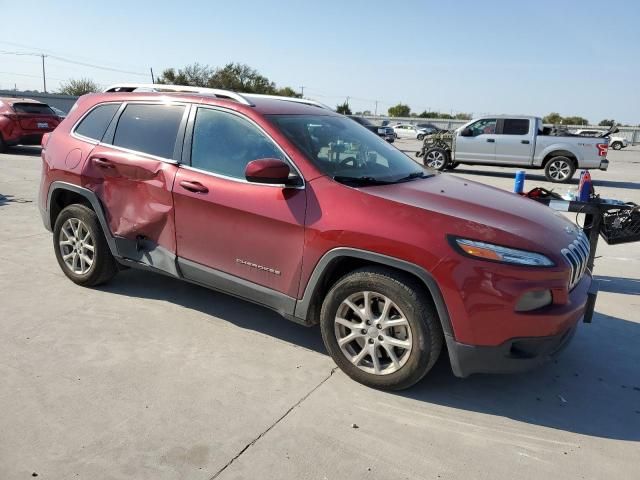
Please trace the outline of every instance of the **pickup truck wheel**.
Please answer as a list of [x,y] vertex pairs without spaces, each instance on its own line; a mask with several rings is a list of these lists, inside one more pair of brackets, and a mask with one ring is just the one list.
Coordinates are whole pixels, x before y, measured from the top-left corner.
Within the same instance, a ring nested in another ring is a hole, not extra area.
[[77,284],[84,286],[95,286],[110,280],[118,271],[117,264],[111,253],[95,212],[84,205],[75,204],[65,207],[57,217],[53,232],[53,241],[56,258],[62,270],[68,278]]
[[610,146],[615,150],[621,150],[622,148],[622,143],[620,142],[615,142]]
[[428,150],[424,156],[424,164],[428,167],[440,171],[445,170],[449,162],[449,154],[445,149],[436,147]]
[[351,378],[370,387],[391,390],[400,390],[409,387],[419,381],[433,366],[442,350],[443,336],[438,317],[432,304],[424,292],[424,287],[411,278],[384,268],[369,267],[357,270],[346,275],[333,286],[325,298],[322,306],[320,323],[324,344],[337,365]]
[[574,162],[567,157],[562,156],[558,156],[550,159],[546,164],[544,170],[546,179],[551,182],[556,183],[565,183],[570,181],[574,174],[576,168]]

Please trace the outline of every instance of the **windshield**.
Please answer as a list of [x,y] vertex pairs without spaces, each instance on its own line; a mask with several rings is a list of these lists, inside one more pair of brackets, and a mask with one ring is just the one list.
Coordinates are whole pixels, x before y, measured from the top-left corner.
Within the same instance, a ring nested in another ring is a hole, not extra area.
[[306,115],[267,115],[268,119],[273,123],[317,166],[326,174],[343,183],[353,183],[361,186],[394,183],[427,177],[431,174],[420,165],[378,136],[350,119],[345,117]]

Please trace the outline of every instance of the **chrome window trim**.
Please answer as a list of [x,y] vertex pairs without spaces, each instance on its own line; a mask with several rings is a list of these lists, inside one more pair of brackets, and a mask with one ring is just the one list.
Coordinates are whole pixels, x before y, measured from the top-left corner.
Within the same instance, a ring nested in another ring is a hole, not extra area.
[[179,162],[173,159],[162,157],[156,156],[151,154],[130,149],[123,147],[118,146],[108,143],[99,142],[95,145],[103,146],[111,148],[128,153],[131,153],[143,157],[147,157],[154,160],[162,161],[166,163],[173,164],[177,165]]
[[[257,122],[237,111],[221,106],[201,104],[194,104],[194,120],[189,143],[189,165],[181,162],[180,166],[191,170],[210,175],[214,177],[248,184],[272,187],[281,188],[305,189],[306,185],[305,179],[300,170],[295,163],[274,138],[260,126]],[[297,174],[302,181],[302,185],[296,186],[281,184],[265,184],[257,182],[253,182],[249,181],[244,178],[233,177],[218,173],[198,168],[192,166],[191,152],[193,143],[193,132],[195,129],[195,119],[197,116],[197,112],[200,108],[214,110],[234,115],[248,122],[259,130],[265,137],[271,141],[282,154],[287,162]]]
[[[87,137],[76,132],[76,130],[81,122],[94,110],[100,106],[111,104],[117,104],[122,105],[125,101],[119,100],[121,101],[109,101],[98,103],[93,106],[82,115],[74,124],[71,129],[71,135],[72,137],[90,144],[97,145],[101,143],[101,140],[98,140]],[[114,117],[118,112],[115,112]],[[108,130],[109,125],[107,125]],[[113,122],[113,116],[112,119]]]

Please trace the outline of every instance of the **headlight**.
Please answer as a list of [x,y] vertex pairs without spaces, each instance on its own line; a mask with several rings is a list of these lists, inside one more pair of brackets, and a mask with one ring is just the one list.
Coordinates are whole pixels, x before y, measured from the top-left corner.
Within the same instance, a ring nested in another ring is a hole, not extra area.
[[548,257],[538,253],[515,249],[483,242],[466,239],[456,238],[455,242],[460,249],[466,254],[475,257],[483,259],[513,264],[544,267],[555,265]]

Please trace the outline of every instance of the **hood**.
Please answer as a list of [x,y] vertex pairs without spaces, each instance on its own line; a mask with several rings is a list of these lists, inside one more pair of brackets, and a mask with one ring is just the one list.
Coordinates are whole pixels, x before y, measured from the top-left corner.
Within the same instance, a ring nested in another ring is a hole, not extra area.
[[426,226],[454,235],[539,252],[549,252],[554,256],[578,236],[578,228],[561,214],[540,203],[500,189],[446,174],[437,174],[428,178],[391,185],[361,188],[361,192],[417,208],[430,214],[417,217]]

